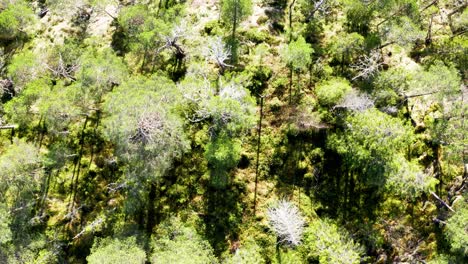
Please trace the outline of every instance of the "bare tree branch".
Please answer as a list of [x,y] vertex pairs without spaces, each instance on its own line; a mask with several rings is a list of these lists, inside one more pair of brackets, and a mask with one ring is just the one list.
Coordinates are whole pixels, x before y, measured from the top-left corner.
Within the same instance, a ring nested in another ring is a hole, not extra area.
[[305,220],[300,213],[299,209],[295,205],[288,201],[284,199],[278,202],[277,206],[269,208],[267,213],[269,219],[270,225],[277,234],[281,241],[290,245],[295,246],[299,245],[301,242],[302,235],[304,231]]
[[71,80],[76,80],[74,76],[73,75],[79,67],[78,63],[71,65],[66,65],[63,60],[62,55],[63,54],[59,53],[59,58],[57,64],[58,65],[51,65],[47,63],[45,63],[45,67],[52,72],[52,74],[56,77],[62,77],[67,78]]
[[451,211],[454,212],[455,212],[453,208],[440,198],[438,195],[431,191],[432,192],[430,192],[432,196],[438,200],[440,202]]
[[225,62],[229,60],[231,56],[231,52],[230,48],[225,45],[222,40],[221,37],[217,37],[213,39],[209,42],[208,48],[204,50],[204,56],[209,60],[214,62],[220,67],[222,71],[227,67],[233,67]]
[[368,95],[364,93],[360,93],[353,89],[352,91],[347,94],[339,104],[333,107],[334,108],[344,108],[356,111],[363,111],[367,109],[371,108],[374,106],[374,102]]
[[359,78],[368,79],[376,74],[379,70],[383,63],[381,59],[381,57],[380,53],[376,50],[373,50],[369,55],[365,55],[360,58],[356,64],[350,66],[352,68],[358,72],[358,73],[352,80],[358,79]]

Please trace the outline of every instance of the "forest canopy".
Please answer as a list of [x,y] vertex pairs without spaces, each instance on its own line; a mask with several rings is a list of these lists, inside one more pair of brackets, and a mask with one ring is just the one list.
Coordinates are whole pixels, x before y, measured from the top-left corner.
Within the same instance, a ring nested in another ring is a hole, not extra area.
[[465,120],[468,110],[468,2],[464,0],[206,0],[0,0],[0,263],[185,263],[213,264],[218,263],[468,263],[468,131]]

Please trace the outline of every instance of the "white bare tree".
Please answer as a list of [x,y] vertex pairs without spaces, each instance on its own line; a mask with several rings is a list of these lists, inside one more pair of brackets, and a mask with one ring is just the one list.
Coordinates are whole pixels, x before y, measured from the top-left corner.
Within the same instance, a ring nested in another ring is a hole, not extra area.
[[305,21],[307,22],[314,18],[316,13],[318,13],[323,16],[325,16],[329,14],[332,10],[333,6],[336,4],[335,1],[331,0],[308,0],[306,4],[307,8],[309,11],[306,17]]
[[359,78],[368,79],[378,73],[380,67],[381,67],[383,63],[381,59],[381,55],[378,51],[374,50],[369,55],[365,55],[359,58],[359,59],[356,64],[350,66],[355,70],[356,70],[357,74],[352,80],[358,79]]
[[361,112],[373,107],[374,106],[374,102],[367,94],[358,92],[354,88],[353,90],[345,95],[345,96],[338,105],[334,106],[334,108],[345,108],[350,110],[357,111]]
[[304,229],[305,221],[298,208],[288,200],[284,199],[278,202],[276,206],[269,208],[267,213],[269,220],[270,225],[280,239],[282,239],[279,241],[288,245],[295,246],[300,245]]
[[164,40],[164,45],[160,47],[157,51],[159,54],[162,50],[167,49],[171,49],[177,54],[183,54],[185,57],[185,53],[184,51],[179,43],[181,41],[186,38],[188,33],[188,29],[187,25],[185,21],[182,21],[182,22],[176,25],[171,31],[168,35],[162,36],[162,37],[165,41]]
[[49,63],[48,62],[44,63],[45,68],[47,68],[52,73],[54,77],[59,78],[61,77],[70,79],[71,80],[76,80],[74,76],[75,72],[79,69],[80,66],[78,62],[76,62],[72,65],[67,65],[64,61],[62,57],[62,53],[58,53],[58,58],[56,61]]
[[230,56],[231,56],[231,52],[230,48],[226,47],[226,46],[222,40],[221,37],[214,37],[209,43],[208,47],[203,51],[203,55],[204,55],[206,59],[215,62],[220,68],[222,72],[226,67],[231,67],[231,65],[227,64],[226,61],[229,60]]

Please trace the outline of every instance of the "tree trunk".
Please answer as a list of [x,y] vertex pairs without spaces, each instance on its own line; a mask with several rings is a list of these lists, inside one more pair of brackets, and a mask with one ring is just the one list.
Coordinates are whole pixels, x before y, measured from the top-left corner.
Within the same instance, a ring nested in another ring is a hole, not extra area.
[[293,72],[292,68],[290,68],[289,75],[289,105],[293,104],[292,103],[292,90],[293,76]]
[[437,194],[440,195],[442,194],[443,184],[443,174],[441,164],[441,157],[440,152],[442,151],[441,147],[439,143],[434,143],[434,146],[433,144],[432,149],[434,153],[434,165],[433,163],[434,169],[434,173],[435,177],[439,180],[439,182],[437,186]]
[[231,22],[233,22],[232,37],[232,41],[236,40],[235,39],[235,34],[237,26],[237,21],[238,5],[238,0],[237,0],[235,4],[234,11],[233,21]]
[[[466,148],[464,148],[460,151],[462,151],[462,160],[464,168],[463,179],[463,184],[467,181],[468,177],[468,161],[466,156],[466,152],[467,152]],[[465,128],[465,111],[461,111],[461,131],[466,131]],[[466,86],[462,86],[461,95],[461,105],[463,106],[465,102],[464,94],[464,90],[462,89],[468,89]],[[465,142],[465,137],[466,133],[462,133],[462,138],[461,142]]]
[[37,136],[37,142],[36,140],[36,136],[34,136],[34,142],[38,144],[36,145],[39,146],[39,142],[41,138],[41,131],[42,133],[41,125],[43,118],[43,114],[42,116],[41,114],[40,119],[38,123],[36,128]]
[[300,96],[300,90],[301,92],[300,83],[300,72],[298,72],[296,73],[297,77],[297,83],[296,94],[295,98],[301,98],[297,96]]
[[149,195],[148,193],[148,200],[147,215],[146,230],[148,234],[151,234],[156,222],[155,221],[155,209],[154,202],[156,198],[157,187],[157,183],[151,183]]
[[38,146],[39,150],[41,148],[45,133],[46,132],[45,119],[42,119],[42,127],[40,129],[41,133],[40,131],[40,137]]
[[146,61],[146,59],[148,55],[148,50],[147,46],[145,46],[143,58],[142,63],[140,68],[140,72],[144,72],[143,71]]
[[289,44],[292,40],[293,27],[292,24],[292,15],[293,9],[295,2],[295,0],[292,0],[292,1],[289,6],[289,31],[290,29],[289,36]]
[[259,171],[259,159],[261,144],[261,136],[262,126],[263,112],[263,108],[264,96],[260,96],[260,113],[258,133],[257,144],[257,148],[256,165],[255,182],[254,199],[254,203],[253,214],[255,217],[256,213],[256,208],[257,190]]
[[75,163],[72,175],[71,186],[71,191],[70,196],[71,196],[69,204],[69,211],[71,212],[73,209],[75,201],[77,188],[78,181],[81,163],[81,159],[83,154],[84,148],[84,132],[87,126],[88,120],[88,116],[86,116],[84,124],[82,129],[79,143],[80,147],[78,157]]
[[41,200],[39,204],[39,216],[42,216],[44,209],[46,199],[47,199],[49,187],[50,185],[50,180],[53,173],[51,169],[47,174],[44,180],[43,193]]
[[[98,110],[96,114],[96,121],[95,126],[93,132],[94,138],[97,138],[98,135],[97,130],[98,127],[100,122],[100,111]],[[90,169],[91,165],[93,162],[94,158],[95,144],[92,144],[91,148],[90,161],[88,166],[88,170]]]
[[427,46],[431,44],[432,42],[432,27],[433,19],[434,15],[432,15],[430,19],[429,25],[428,27],[428,31],[425,39],[425,43]]

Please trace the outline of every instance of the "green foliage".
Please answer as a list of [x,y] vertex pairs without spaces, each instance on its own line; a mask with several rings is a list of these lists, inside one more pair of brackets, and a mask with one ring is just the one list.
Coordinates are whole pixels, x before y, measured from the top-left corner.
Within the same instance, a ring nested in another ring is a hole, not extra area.
[[301,250],[307,257],[309,260],[316,259],[321,263],[343,263],[355,264],[360,263],[363,252],[361,247],[351,239],[347,233],[339,229],[337,225],[328,220],[313,220],[310,224],[305,233],[304,244]]
[[147,31],[147,28],[151,27],[151,17],[147,8],[147,6],[141,5],[131,5],[124,8],[119,14],[118,20],[119,24],[124,30],[127,35],[130,39],[138,39],[139,35],[143,32]]
[[[29,239],[27,234],[21,234],[23,239],[16,239],[13,246],[7,248],[8,252],[4,252],[9,256],[5,257],[6,263],[11,264],[33,263],[36,264],[48,263],[53,264],[58,263],[57,253],[53,249],[47,248],[48,241],[46,239],[44,235],[34,235],[29,229],[30,235]],[[3,254],[2,250],[0,250],[0,254]],[[15,232],[21,232],[20,230]]]
[[343,1],[346,6],[346,23],[349,32],[356,32],[365,35],[369,32],[370,23],[373,17],[373,9],[372,5],[368,5],[360,1],[350,0],[352,1]]
[[13,58],[7,69],[9,77],[13,80],[15,87],[15,92],[20,93],[25,85],[29,82],[41,77],[46,74],[45,69],[41,64],[40,59],[36,54],[31,51],[26,51],[16,54]]
[[341,32],[332,38],[327,50],[330,55],[338,61],[342,63],[349,63],[355,58],[363,51],[364,47],[364,37],[356,32],[350,33]]
[[351,87],[349,82],[347,80],[339,78],[334,78],[323,82],[317,84],[315,91],[319,102],[322,106],[330,107],[337,104],[347,93],[351,91]]
[[[105,98],[104,109],[111,115],[103,121],[106,135],[117,145],[120,156],[128,161],[132,162],[132,171],[138,171],[140,177],[151,179],[155,179],[161,176],[171,165],[173,159],[180,156],[189,147],[182,128],[182,120],[174,111],[174,106],[168,101],[166,96],[174,93],[174,86],[170,80],[162,77],[156,77],[149,79],[139,77],[130,80],[115,89]],[[175,95],[172,100],[176,99]]]
[[442,98],[448,99],[452,99],[459,94],[460,88],[460,77],[458,71],[452,66],[447,67],[442,61],[436,61],[430,65],[426,71],[419,71],[414,74],[408,85],[411,89],[412,94],[425,93],[434,93],[438,101],[442,101]]
[[218,263],[208,242],[206,241],[190,226],[181,222],[178,218],[173,218],[162,225],[161,229],[158,236],[156,236],[152,243],[152,254],[150,258],[150,263],[188,263],[201,264]]
[[214,140],[207,144],[205,154],[205,156],[211,166],[216,170],[228,170],[234,168],[237,164],[240,158],[241,151],[242,149],[240,140],[231,138],[224,133],[216,136]]
[[406,17],[402,17],[398,20],[386,26],[383,31],[384,33],[384,38],[387,42],[383,44],[396,43],[405,47],[414,45],[418,40],[421,41],[425,38],[425,32],[420,29],[410,18]]
[[37,148],[31,144],[21,140],[16,139],[0,157],[0,202],[4,203],[10,209],[16,206],[20,206],[27,202],[33,198],[33,193],[37,190],[41,177],[41,161],[39,152]]
[[465,254],[463,255],[468,256],[468,231],[466,225],[468,222],[468,206],[466,202],[465,202],[463,207],[458,208],[456,212],[448,219],[446,229],[446,235],[450,243],[452,250],[458,253]]
[[388,89],[392,90],[398,94],[403,94],[410,88],[409,83],[412,77],[412,73],[405,69],[397,67],[395,67],[388,70],[380,72],[374,81],[374,85],[377,90],[384,90]]
[[[149,0],[0,0],[0,262],[13,263],[203,263],[398,263],[402,262],[467,263],[466,206],[463,182],[466,171],[466,147],[468,143],[466,91],[468,42],[465,35],[467,13],[464,1],[362,0],[318,0],[276,1],[226,0],[221,1]],[[281,198],[293,200],[310,224],[292,216],[294,210],[276,210],[276,221],[264,212],[268,205]],[[456,212],[448,211],[429,192],[435,193]],[[298,232],[289,238],[294,247],[283,245],[292,227]],[[370,78],[352,78],[368,69]],[[288,104],[287,88],[297,91],[292,104],[293,90]],[[283,26],[290,20],[292,29]],[[264,99],[260,109],[260,94]]]
[[26,1],[20,0],[10,1],[6,1],[2,0],[0,3],[0,40],[10,40],[14,39],[20,35],[21,33],[26,32],[27,27],[33,24],[35,16],[33,12],[29,6]]
[[58,257],[56,252],[46,249],[44,249],[40,251],[39,252],[36,259],[35,258],[34,264],[48,264],[59,263]]
[[144,264],[146,260],[146,256],[145,252],[137,243],[135,237],[130,237],[125,239],[112,238],[96,239],[91,250],[91,254],[87,258],[88,263],[93,264],[110,264],[119,263],[140,264]]
[[250,264],[264,264],[265,262],[264,258],[261,253],[261,248],[254,242],[248,242],[244,245],[240,245],[242,246],[236,250],[229,258],[225,259],[226,260],[222,263],[231,264],[247,263]]
[[207,107],[212,116],[215,131],[225,130],[231,133],[237,133],[242,132],[252,127],[255,121],[254,118],[255,111],[254,104],[254,100],[250,95],[249,91],[235,82],[231,82],[223,86],[218,96],[214,96],[209,102]]
[[103,50],[89,50],[82,55],[80,59],[80,68],[77,74],[78,80],[81,83],[83,91],[82,99],[86,100],[87,97],[96,98],[98,103],[104,93],[110,91],[113,87],[122,83],[127,77],[128,73],[126,67],[121,58],[117,57],[110,49],[105,49]]
[[252,14],[252,0],[223,0],[221,8],[221,16],[224,22],[231,26],[235,28],[239,23]]
[[258,44],[265,42],[267,42],[267,41],[269,37],[269,33],[266,31],[262,31],[255,28],[254,28],[247,30],[244,34],[247,39],[248,40]]
[[290,68],[297,72],[301,72],[307,70],[312,60],[311,56],[314,50],[312,48],[310,44],[306,43],[305,39],[300,35],[297,40],[292,42],[285,48],[283,52],[283,56],[284,60]]
[[419,197],[423,193],[427,193],[435,190],[435,186],[440,182],[438,180],[424,172],[420,165],[415,161],[408,161],[401,155],[396,155],[388,165],[389,175],[386,186],[390,191],[390,193],[397,194],[402,197]]
[[[175,41],[182,36],[176,36],[172,30],[179,20],[182,11],[179,5],[164,11],[162,15],[155,12],[146,5],[142,4],[137,4],[124,7],[119,13],[117,20],[122,31],[122,39],[117,39],[113,42],[120,52],[132,52],[130,59],[135,69],[138,65],[142,71],[151,64],[151,71],[153,71],[157,62],[156,60],[167,43],[168,38],[176,37],[174,39]],[[131,57],[136,55],[137,59]]]
[[11,218],[7,207],[2,204],[0,204],[0,247],[4,244],[9,242],[12,238],[12,233],[9,226],[11,222]]
[[39,92],[41,93],[39,98],[35,103],[35,109],[39,115],[39,116],[43,118],[43,122],[47,125],[50,133],[55,134],[60,132],[66,130],[71,123],[77,120],[80,120],[83,112],[79,107],[78,101],[81,104],[81,92],[73,86],[63,86],[63,83],[60,83],[54,87],[44,87],[39,81],[32,87],[36,90],[31,93]]
[[[358,169],[362,171],[361,175],[365,177],[369,183],[382,186],[385,182],[390,170],[389,163],[399,154],[404,153],[414,138],[411,128],[398,119],[390,116],[375,109],[370,109],[363,112],[352,115],[347,118],[347,128],[343,134],[339,133],[331,136],[328,141],[328,146],[344,156],[345,162],[350,169]],[[372,163],[372,167],[367,165]]]
[[46,95],[50,89],[49,85],[48,80],[44,79],[37,79],[27,84],[19,96],[14,97],[14,98],[4,105],[4,110],[10,122],[17,124],[22,128],[30,126],[36,118],[34,117],[38,110],[35,107],[37,102]]
[[280,249],[276,251],[276,256],[271,256],[272,258],[272,263],[277,264],[303,264],[307,263],[297,251],[289,249]]

